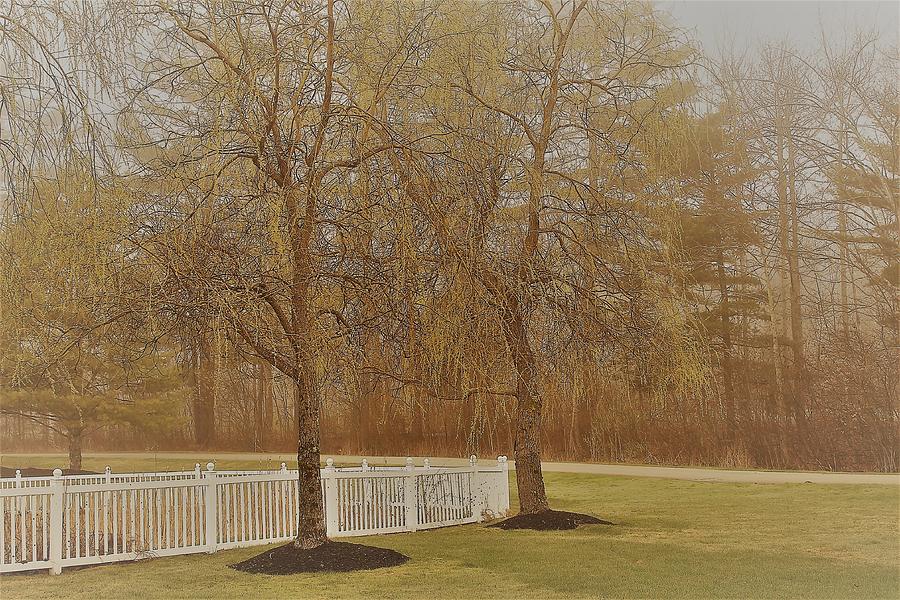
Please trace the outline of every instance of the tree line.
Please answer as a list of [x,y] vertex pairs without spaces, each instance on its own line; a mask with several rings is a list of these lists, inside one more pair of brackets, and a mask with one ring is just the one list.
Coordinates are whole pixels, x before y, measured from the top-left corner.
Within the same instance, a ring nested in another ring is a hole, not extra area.
[[2,228],[2,406],[5,446],[36,447],[64,438],[76,469],[85,439],[97,447],[298,449],[304,548],[323,540],[318,473],[320,453],[415,454],[505,453],[513,447],[522,512],[548,508],[539,463],[545,458],[787,468],[897,470],[899,184],[897,50],[862,32],[808,51],[772,43],[751,56],[713,58],[651,4],[592,0],[520,2],[248,1],[14,5],[1,19],[0,121],[5,192]]

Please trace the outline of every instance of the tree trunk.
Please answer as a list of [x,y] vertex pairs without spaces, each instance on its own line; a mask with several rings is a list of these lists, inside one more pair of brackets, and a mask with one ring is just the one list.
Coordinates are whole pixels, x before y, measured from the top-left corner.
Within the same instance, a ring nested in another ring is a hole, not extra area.
[[69,469],[72,470],[81,470],[82,466],[82,434],[79,430],[78,432],[69,431],[68,436],[68,447]]
[[[376,453],[375,436],[377,430],[375,424],[378,418],[377,375],[370,372],[364,371],[358,375],[359,383],[359,393],[357,401],[359,417],[357,427],[360,453],[365,454]],[[365,360],[371,363],[374,357],[368,352],[373,349],[369,341],[364,341],[362,348],[367,357]]]
[[294,392],[293,397],[293,419],[290,432],[293,439],[298,439],[299,435],[300,412],[301,396],[298,388],[295,381],[293,387]]
[[[298,520],[298,533],[294,546],[303,549],[315,548],[327,542],[325,527],[320,472],[320,401],[316,383],[311,336],[314,326],[310,304],[310,294],[309,285],[312,273],[312,266],[309,251],[312,230],[310,226],[301,228],[295,216],[292,220],[291,236],[293,267],[291,298],[291,323],[294,336],[293,345],[297,367],[295,382],[296,397],[298,478],[298,501],[300,509]],[[306,215],[308,223],[314,221],[315,207],[315,192],[311,189],[306,199],[307,204]],[[329,1],[329,39],[333,39],[332,5]]]
[[517,422],[514,448],[516,465],[516,475],[520,509],[521,514],[531,514],[549,510],[549,506],[542,476],[541,461],[541,441],[542,399],[537,388],[537,371],[535,357],[529,344],[522,314],[518,303],[514,302],[507,313],[505,332],[508,344],[513,355],[517,378],[516,396],[517,400]]
[[274,418],[275,408],[274,387],[272,366],[267,361],[262,361],[262,375],[264,386],[263,412],[262,427],[264,443],[272,437],[274,429]]
[[196,375],[196,387],[194,395],[193,418],[194,416],[195,441],[200,448],[207,449],[212,447],[216,441],[215,418],[215,395],[216,363],[212,344],[207,333],[201,333],[199,342],[197,346]]
[[[848,297],[848,273],[849,265],[847,207],[845,203],[846,192],[838,179],[835,193],[838,207],[839,247],[840,300],[840,307],[843,343],[848,345],[850,336]],[[846,146],[846,134],[844,131],[839,138],[838,160],[839,164],[839,178],[844,176],[844,153]]]
[[305,550],[317,547],[327,542],[324,519],[324,508],[322,498],[320,472],[320,458],[319,401],[313,380],[312,365],[305,361],[302,374],[296,386],[298,402],[298,448],[297,453],[299,477],[299,487],[298,499],[300,510],[298,526],[298,535],[294,545]]
[[720,295],[720,319],[722,331],[723,352],[722,357],[722,365],[727,427],[729,436],[733,442],[735,427],[735,399],[732,366],[732,343],[729,298],[729,293],[724,266],[724,257],[720,242],[717,252],[716,265],[719,291]]
[[805,400],[807,377],[807,371],[805,359],[801,300],[801,287],[799,267],[799,203],[796,186],[796,161],[794,143],[789,133],[787,137],[787,147],[789,174],[788,182],[791,216],[791,242],[789,248],[790,299],[792,352],[794,369],[793,414],[796,425],[801,435],[801,442],[806,429],[806,417]]
[[[325,527],[320,471],[320,402],[315,379],[315,368],[312,360],[309,340],[301,337],[296,346],[298,366],[295,387],[297,425],[298,495],[299,512],[298,519],[298,533],[294,546],[303,549],[311,549],[319,546],[327,541]],[[311,329],[307,280],[308,270],[302,265],[296,276],[292,305],[295,330],[306,333]]]
[[272,369],[269,363],[263,360],[258,364],[258,377],[256,393],[256,400],[254,404],[254,450],[264,450],[268,445],[268,440],[272,430]]
[[792,159],[790,138],[791,132],[789,124],[785,125],[786,118],[782,112],[776,111],[776,154],[778,209],[779,221],[778,234],[782,287],[787,290],[787,300],[784,305],[783,329],[789,322],[791,341],[792,359],[790,372],[791,378],[783,386],[784,399],[783,403],[786,408],[786,417],[793,419],[793,432],[795,436],[789,448],[785,448],[786,455],[796,458],[803,443],[803,433],[805,429],[805,410],[803,406],[803,380],[802,328],[800,321],[799,298],[799,279],[795,254],[796,237],[792,235],[792,224],[796,225],[796,200],[794,186],[795,182],[790,170]]

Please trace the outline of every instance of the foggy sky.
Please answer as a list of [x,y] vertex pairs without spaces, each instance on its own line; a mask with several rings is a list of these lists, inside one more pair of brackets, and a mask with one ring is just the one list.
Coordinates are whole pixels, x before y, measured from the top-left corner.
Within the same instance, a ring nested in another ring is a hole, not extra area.
[[721,50],[753,51],[766,42],[787,40],[799,50],[816,48],[824,32],[830,43],[838,44],[847,29],[855,29],[878,32],[882,46],[897,45],[900,25],[900,1],[850,0],[659,0],[656,7],[671,13],[678,25],[691,31],[709,56],[718,56]]

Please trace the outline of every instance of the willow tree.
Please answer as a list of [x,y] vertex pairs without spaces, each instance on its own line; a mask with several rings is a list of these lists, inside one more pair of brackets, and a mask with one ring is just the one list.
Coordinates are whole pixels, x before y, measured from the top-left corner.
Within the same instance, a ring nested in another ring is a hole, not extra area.
[[135,85],[135,100],[122,121],[136,141],[130,145],[132,160],[140,165],[133,178],[135,190],[147,197],[139,222],[145,223],[133,240],[149,260],[163,268],[165,275],[156,282],[155,304],[162,312],[200,314],[218,324],[237,351],[261,359],[291,379],[295,387],[300,516],[296,546],[308,550],[326,542],[319,472],[322,381],[333,336],[342,334],[344,286],[353,276],[346,271],[345,236],[360,214],[347,204],[357,167],[394,144],[370,133],[382,127],[351,77],[354,55],[352,17],[347,6],[326,2],[189,2],[164,4],[152,20],[157,25],[148,36],[151,45]]
[[465,274],[497,321],[513,379],[512,395],[516,398],[515,459],[521,513],[538,513],[549,509],[541,472],[542,368],[554,359],[542,349],[583,343],[597,353],[622,327],[645,286],[639,248],[649,249],[645,233],[635,222],[645,220],[631,182],[632,168],[640,160],[629,143],[641,132],[642,122],[682,98],[675,73],[690,54],[645,5],[615,6],[585,0],[570,2],[513,3],[456,5],[443,19],[443,40],[430,55],[424,69],[435,92],[426,96],[417,121],[422,131],[441,131],[444,155],[434,155],[411,166],[403,184],[427,213],[442,256]]

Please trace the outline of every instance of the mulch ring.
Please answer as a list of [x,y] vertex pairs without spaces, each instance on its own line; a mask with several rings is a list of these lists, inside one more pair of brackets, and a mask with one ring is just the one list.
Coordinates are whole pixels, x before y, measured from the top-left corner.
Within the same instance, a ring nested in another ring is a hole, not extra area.
[[[21,468],[21,477],[41,477],[52,476],[53,472],[52,468],[45,469],[43,468]],[[4,467],[0,467],[0,478],[14,478],[16,474],[16,468]],[[91,471],[62,469],[63,475],[95,475],[99,473]]]
[[578,525],[613,525],[611,521],[606,521],[590,515],[563,511],[549,510],[530,514],[520,514],[488,526],[489,527],[507,530],[518,529],[524,529],[548,531],[575,529]]
[[320,546],[312,549],[297,549],[292,542],[275,548],[241,562],[229,566],[234,569],[250,573],[278,575],[318,572],[347,572],[361,570],[369,570],[402,565],[411,559],[393,550],[344,542],[329,541]]

